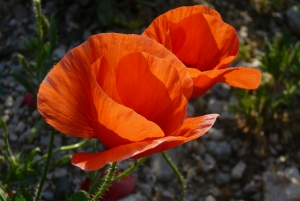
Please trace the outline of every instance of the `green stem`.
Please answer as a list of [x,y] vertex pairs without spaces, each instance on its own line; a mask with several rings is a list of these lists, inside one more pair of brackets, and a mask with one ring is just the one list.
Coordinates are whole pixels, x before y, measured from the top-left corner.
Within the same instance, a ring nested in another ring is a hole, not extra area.
[[33,1],[34,3],[34,10],[36,15],[37,27],[38,37],[41,43],[43,36],[42,22],[41,9],[41,4],[40,0],[35,0]]
[[6,123],[3,121],[1,115],[0,117],[0,126],[2,127],[4,135],[4,145],[6,153],[7,158],[10,164],[14,167],[16,162],[11,150],[8,138],[8,132]]
[[185,186],[184,179],[182,175],[176,166],[165,152],[161,152],[161,153],[163,157],[172,169],[178,178],[180,182],[181,188],[181,195],[179,199],[179,201],[182,201],[184,197],[185,191]]
[[55,130],[52,128],[50,139],[50,141],[48,151],[48,155],[42,177],[40,182],[38,188],[34,201],[38,201],[42,190],[42,188],[44,184],[46,177],[49,167],[51,158],[52,151],[54,139]]
[[113,179],[113,182],[115,182],[123,178],[127,175],[129,174],[142,164],[147,158],[148,157],[145,157],[141,158],[137,161],[138,162],[123,172]]
[[[76,149],[83,146],[89,142],[89,139],[86,139],[78,143],[70,145],[64,146],[61,147],[55,150],[54,150],[52,154],[55,154],[63,151],[67,151],[71,150]],[[36,165],[37,164],[43,160],[47,158],[48,154],[43,155],[41,158],[40,158],[32,162],[32,166]]]
[[103,194],[112,182],[112,179],[115,173],[115,169],[116,169],[117,162],[113,162],[109,168],[108,171],[107,175],[105,176],[104,181],[101,186],[97,193],[95,195],[91,200],[92,201],[98,201]]

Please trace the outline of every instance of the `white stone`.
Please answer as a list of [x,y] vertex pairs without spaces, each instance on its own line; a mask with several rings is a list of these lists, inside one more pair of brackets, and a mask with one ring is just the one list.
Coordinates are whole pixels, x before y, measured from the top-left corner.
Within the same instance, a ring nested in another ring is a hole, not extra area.
[[242,176],[246,168],[246,164],[242,161],[240,161],[240,162],[236,164],[234,168],[232,169],[231,176],[234,179],[240,179]]
[[117,200],[120,201],[146,201],[147,199],[139,193],[135,193],[137,194],[132,194],[124,198]]
[[205,201],[216,201],[216,200],[213,196],[209,195],[205,198]]
[[13,97],[9,95],[6,99],[5,102],[5,106],[8,107],[12,107],[14,103]]

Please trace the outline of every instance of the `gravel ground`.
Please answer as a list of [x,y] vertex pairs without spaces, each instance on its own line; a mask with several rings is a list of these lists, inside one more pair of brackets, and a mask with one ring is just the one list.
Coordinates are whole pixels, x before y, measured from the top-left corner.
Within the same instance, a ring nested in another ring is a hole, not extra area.
[[[236,116],[227,111],[228,106],[236,101],[232,94],[233,89],[224,84],[218,84],[204,96],[190,101],[188,114],[197,116],[208,113],[218,113],[222,114],[208,134],[201,138],[171,150],[168,153],[184,175],[187,187],[185,201],[242,200],[267,201],[300,200],[300,149],[299,128],[295,122],[279,125],[269,125],[273,128],[265,132],[264,142],[238,129]],[[90,35],[102,32],[141,33],[150,23],[153,19],[164,12],[182,5],[204,4],[215,9],[221,13],[223,20],[235,27],[239,35],[241,44],[249,48],[249,58],[242,60],[237,59],[233,64],[237,66],[244,65],[251,67],[259,67],[258,57],[262,55],[262,45],[265,38],[273,39],[288,31],[296,41],[300,36],[300,12],[294,7],[299,0],[285,1],[281,6],[272,3],[265,7],[261,0],[234,0],[216,1],[194,0],[164,1],[128,0],[120,2],[114,0],[109,9],[101,9],[101,3],[106,1],[85,0],[71,1],[58,1],[44,0],[42,5],[44,14],[49,17],[55,11],[58,26],[59,46],[55,51],[55,56],[61,58],[66,52],[87,39]],[[0,86],[3,90],[0,94],[0,114],[8,125],[9,137],[13,151],[17,152],[21,148],[29,150],[37,146],[41,148],[40,156],[46,152],[49,139],[49,127],[45,127],[30,144],[26,138],[30,130],[41,118],[37,110],[23,104],[23,99],[26,91],[10,74],[11,69],[21,71],[21,67],[16,58],[12,56],[16,51],[27,55],[20,36],[28,38],[35,36],[36,30],[31,2],[20,0],[0,1]],[[165,200],[167,201],[176,200],[179,196],[180,187],[176,177],[159,155],[155,155],[148,158],[146,162],[131,175],[137,180],[136,190],[129,196],[121,201]],[[64,200],[64,190],[71,192],[78,190],[81,183],[88,177],[86,173],[67,163],[48,174],[43,193],[43,200]],[[55,137],[55,147],[71,144],[80,140],[57,133]],[[118,170],[122,170],[136,161],[127,160],[119,164]],[[91,152],[91,142],[83,150]],[[0,145],[3,146],[3,133],[0,132]],[[265,150],[264,155],[259,150],[263,142]],[[63,156],[58,154],[53,157],[53,162]]]

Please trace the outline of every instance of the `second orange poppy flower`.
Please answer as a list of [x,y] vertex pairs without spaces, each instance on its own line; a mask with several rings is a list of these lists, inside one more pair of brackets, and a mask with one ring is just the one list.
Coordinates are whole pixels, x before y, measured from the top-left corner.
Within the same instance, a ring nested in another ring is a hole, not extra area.
[[243,67],[227,68],[229,64],[233,61],[237,54],[239,49],[239,44],[238,37],[234,28],[222,20],[220,14],[216,11],[201,5],[196,6],[182,7],[167,12],[156,18],[142,34],[158,41],[175,54],[186,66],[193,79],[194,87],[192,97],[197,97],[202,95],[206,92],[218,82],[224,82],[232,86],[247,89],[255,89],[259,86],[261,79],[261,74],[259,70]]

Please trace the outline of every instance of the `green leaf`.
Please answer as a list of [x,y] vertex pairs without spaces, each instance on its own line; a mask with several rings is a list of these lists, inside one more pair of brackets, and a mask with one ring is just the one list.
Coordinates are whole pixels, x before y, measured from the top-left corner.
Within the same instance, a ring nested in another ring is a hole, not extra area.
[[26,200],[23,196],[16,194],[13,195],[11,200],[14,201],[26,201]]
[[0,184],[0,201],[9,201],[10,200],[3,186]]
[[82,190],[81,190],[77,192],[73,195],[73,197],[72,201],[88,201],[89,197],[89,195],[86,191]]
[[28,140],[30,144],[32,142],[34,138],[37,134],[46,124],[44,120],[42,119],[38,121],[34,126],[34,127],[31,128],[28,134]]
[[28,80],[25,76],[13,71],[11,71],[11,75],[19,82],[24,86],[27,91],[27,92],[31,93],[35,95],[36,93],[36,91],[33,86]]
[[50,28],[49,35],[50,39],[50,43],[49,58],[52,55],[54,50],[56,49],[57,45],[58,38],[57,35],[57,28],[55,18],[55,14],[54,12],[51,16],[50,21]]
[[23,55],[16,53],[18,54],[13,55],[17,57],[19,61],[22,65],[25,70],[33,77],[35,77],[33,72],[31,68],[30,67],[29,63],[27,61],[24,57]]
[[69,164],[71,160],[72,156],[73,155],[64,155],[63,157],[51,165],[54,167],[56,167],[61,166],[65,164]]
[[33,199],[31,195],[28,191],[24,190],[21,191],[22,196],[27,200],[25,201],[33,201]]
[[31,164],[32,161],[34,157],[37,152],[40,152],[40,148],[38,147],[34,148],[36,149],[31,150],[31,151],[28,156],[26,162],[26,170],[30,168]]
[[4,133],[4,136],[7,136],[7,126],[5,122],[3,121],[1,115],[0,118],[0,125]]
[[41,13],[41,18],[42,26],[43,38],[45,38],[47,33],[48,33],[49,28],[50,26],[49,22],[47,18],[44,14]]

